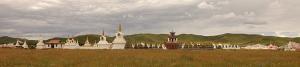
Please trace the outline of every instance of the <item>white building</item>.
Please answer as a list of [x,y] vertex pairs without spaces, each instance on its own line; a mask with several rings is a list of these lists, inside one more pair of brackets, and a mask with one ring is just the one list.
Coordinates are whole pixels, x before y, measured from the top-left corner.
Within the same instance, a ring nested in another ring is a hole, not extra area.
[[62,48],[64,44],[61,43],[61,40],[57,39],[59,38],[56,38],[52,39],[45,44],[47,45],[46,48]]
[[111,47],[111,49],[125,49],[126,41],[124,38],[124,34],[122,33],[122,29],[120,24],[119,27],[119,28],[116,34],[116,36],[112,43],[113,43]]

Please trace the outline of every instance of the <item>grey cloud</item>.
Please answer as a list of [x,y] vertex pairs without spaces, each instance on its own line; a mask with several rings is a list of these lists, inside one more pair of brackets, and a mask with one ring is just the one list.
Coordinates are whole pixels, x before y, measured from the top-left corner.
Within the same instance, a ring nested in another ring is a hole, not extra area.
[[[180,33],[190,33],[206,35],[212,35],[226,33],[251,33],[274,32],[288,29],[290,27],[297,25],[298,18],[297,13],[300,9],[294,8],[292,6],[298,5],[288,1],[283,1],[283,8],[270,9],[269,4],[274,1],[262,0],[221,0],[204,0],[219,9],[201,9],[197,6],[203,1],[196,0],[189,2],[183,2],[180,0],[165,0],[161,4],[159,0],[152,1],[128,0],[105,0],[97,1],[87,0],[83,1],[65,0],[54,0],[55,2],[49,2],[52,6],[40,6],[35,4],[41,1],[29,1],[23,4],[20,1],[19,4],[15,4],[7,2],[7,4],[0,4],[0,28],[5,30],[0,31],[0,35],[11,35],[34,34],[42,33],[47,34],[55,34],[59,36],[64,36],[68,34],[74,35],[88,33],[98,33],[104,29],[109,34],[113,35],[116,29],[115,27],[119,24],[123,24],[125,29],[125,34],[146,33],[166,33],[172,29],[174,29]],[[43,8],[44,9],[34,10],[27,7],[34,6]],[[287,30],[287,32],[292,31],[300,32],[300,29],[296,29],[292,30]],[[273,15],[278,12],[283,13],[283,15]],[[281,22],[287,22],[291,24],[284,24]],[[283,27],[277,26],[279,22]],[[19,25],[23,23],[28,23],[25,25]],[[246,15],[245,12],[251,12]],[[282,17],[273,17],[275,16],[284,16]],[[48,4],[47,0],[44,1]],[[231,16],[230,13],[234,13]]]
[[267,24],[267,22],[257,21],[258,22],[253,22],[249,21],[251,22],[244,22],[244,24],[257,25],[263,25]]

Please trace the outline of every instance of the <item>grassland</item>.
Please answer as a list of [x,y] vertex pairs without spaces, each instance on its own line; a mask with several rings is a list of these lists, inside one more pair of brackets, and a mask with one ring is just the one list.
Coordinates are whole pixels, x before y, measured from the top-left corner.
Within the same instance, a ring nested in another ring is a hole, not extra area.
[[8,49],[0,48],[0,67],[300,67],[300,52],[289,52],[279,51],[257,50],[198,50],[70,50],[54,49],[42,50],[20,49]]

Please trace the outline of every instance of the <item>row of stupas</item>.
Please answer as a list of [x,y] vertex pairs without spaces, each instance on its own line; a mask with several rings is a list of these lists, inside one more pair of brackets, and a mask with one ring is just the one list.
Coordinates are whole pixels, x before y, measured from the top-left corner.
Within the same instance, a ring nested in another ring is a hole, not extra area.
[[27,41],[21,42],[23,41],[17,40],[15,44],[14,43],[4,44],[0,44],[0,47],[5,48],[29,48],[29,44],[28,46]]
[[[106,40],[106,36],[103,30],[102,33],[100,37],[99,36],[100,41],[96,43],[92,44],[89,42],[89,38],[87,37],[85,42],[83,46],[80,46],[78,41],[71,37],[72,38],[68,38],[64,44],[59,41],[61,40],[57,39],[52,39],[49,41],[45,43],[44,44],[43,40],[38,40],[38,43],[36,45],[36,49],[46,49],[53,48],[70,49],[125,49],[126,41],[124,37],[124,33],[122,32],[122,28],[120,24],[118,30],[115,35],[116,35],[116,36],[112,43],[110,43]],[[25,43],[23,44],[26,44],[26,40]],[[28,48],[28,44],[27,47],[25,48]],[[18,41],[17,44],[19,44]]]

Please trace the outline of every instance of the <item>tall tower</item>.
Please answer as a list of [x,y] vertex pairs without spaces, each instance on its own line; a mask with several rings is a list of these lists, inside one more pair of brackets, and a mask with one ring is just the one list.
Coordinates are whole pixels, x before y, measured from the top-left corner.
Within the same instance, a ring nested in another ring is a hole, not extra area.
[[116,36],[112,43],[114,43],[112,45],[112,49],[125,49],[126,39],[125,41],[124,36],[122,32],[122,28],[121,24],[119,24],[117,34],[116,32]]
[[171,32],[170,33],[168,37],[168,41],[165,43],[165,47],[168,49],[177,49],[179,45],[177,42],[177,39],[175,33],[177,33],[173,31]]

